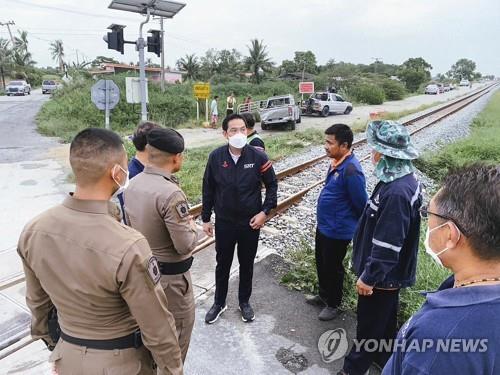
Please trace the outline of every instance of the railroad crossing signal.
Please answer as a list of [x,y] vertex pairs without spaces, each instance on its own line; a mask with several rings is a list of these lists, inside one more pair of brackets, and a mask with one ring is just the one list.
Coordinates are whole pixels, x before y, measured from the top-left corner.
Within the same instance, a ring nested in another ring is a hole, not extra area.
[[124,48],[125,40],[124,42],[123,28],[126,27],[122,25],[112,24],[107,28],[113,31],[108,32],[104,39],[107,43],[109,49],[116,50],[122,54],[124,54]]
[[160,57],[162,48],[161,37],[161,31],[157,30],[149,30],[148,32],[152,35],[147,37],[147,43],[148,49],[147,47],[148,52],[153,52],[159,57]]

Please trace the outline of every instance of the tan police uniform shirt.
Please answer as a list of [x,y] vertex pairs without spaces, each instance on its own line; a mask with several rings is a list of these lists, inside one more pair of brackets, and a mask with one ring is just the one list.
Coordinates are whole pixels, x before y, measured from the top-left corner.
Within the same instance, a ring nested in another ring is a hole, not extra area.
[[166,298],[159,282],[160,276],[157,264],[144,237],[133,229],[120,223],[110,215],[110,202],[81,200],[68,196],[62,204],[46,211],[26,225],[19,239],[18,252],[22,259],[26,278],[26,301],[32,313],[32,335],[35,339],[42,338],[51,342],[48,334],[47,317],[53,303],[57,309],[61,331],[77,338],[103,340],[129,335],[140,328],[145,346],[151,351],[159,368],[166,374],[183,374],[182,365],[173,316],[168,310]]
[[195,247],[197,242],[197,231],[190,219],[189,208],[184,194],[178,185],[177,179],[171,174],[147,165],[143,172],[133,178],[124,193],[125,213],[128,223],[143,234],[147,239],[154,256],[161,262],[176,263],[191,257],[192,251]]

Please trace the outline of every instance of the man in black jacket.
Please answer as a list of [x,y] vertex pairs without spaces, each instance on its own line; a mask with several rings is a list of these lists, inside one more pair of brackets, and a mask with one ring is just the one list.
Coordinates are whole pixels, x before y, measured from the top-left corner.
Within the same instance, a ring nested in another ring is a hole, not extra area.
[[[228,140],[228,144],[218,148],[210,153],[203,180],[203,203],[202,216],[204,233],[213,237],[214,231],[210,220],[213,208],[217,219],[215,223],[216,247],[216,288],[214,304],[206,315],[205,321],[210,324],[215,322],[222,313],[227,309],[226,300],[230,270],[236,244],[240,267],[239,272],[240,279],[239,288],[239,305],[244,323],[255,319],[253,310],[249,303],[252,289],[253,265],[257,250],[260,229],[264,224],[270,211],[277,206],[277,179],[271,163],[265,154],[252,147],[247,145],[246,126],[243,116],[232,114],[225,118],[222,125],[224,137]],[[263,182],[266,189],[265,199],[262,204],[261,188]]]

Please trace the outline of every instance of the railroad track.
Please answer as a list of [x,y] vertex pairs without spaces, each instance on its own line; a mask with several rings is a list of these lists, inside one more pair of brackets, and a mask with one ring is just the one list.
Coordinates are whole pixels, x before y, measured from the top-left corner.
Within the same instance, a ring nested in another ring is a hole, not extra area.
[[[299,164],[277,172],[277,179],[289,188],[295,188],[296,192],[291,194],[278,192],[278,196],[283,198],[279,200],[276,208],[269,214],[268,221],[276,216],[284,213],[291,207],[298,203],[308,192],[320,185],[324,182],[324,177],[304,186],[297,186],[289,183],[288,179],[292,177],[300,179],[300,173],[316,167],[328,158],[325,154],[311,159]],[[413,135],[439,122],[445,118],[459,111],[477,100],[491,91],[498,84],[494,84],[476,91],[471,94],[431,110],[408,120],[401,124],[413,128],[408,132]],[[28,335],[18,341],[0,349],[0,360],[12,354],[35,341]],[[24,274],[17,274],[0,282],[0,292],[17,285],[25,281]],[[198,253],[215,242],[214,237],[203,237],[199,241],[193,253],[194,254]],[[190,210],[190,214],[195,218],[201,216],[202,204],[194,205]],[[366,143],[366,138],[362,137],[353,142],[353,149],[358,148]],[[370,154],[360,157],[359,161],[365,161],[370,158]]]

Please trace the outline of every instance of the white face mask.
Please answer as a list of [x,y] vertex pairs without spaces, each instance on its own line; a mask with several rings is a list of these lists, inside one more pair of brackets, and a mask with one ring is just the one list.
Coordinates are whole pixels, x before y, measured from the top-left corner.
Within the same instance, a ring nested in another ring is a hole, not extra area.
[[432,229],[430,231],[428,227],[427,227],[425,239],[424,244],[426,253],[432,257],[432,258],[440,267],[444,267],[444,266],[439,256],[449,249],[450,248],[446,248],[440,251],[436,252],[430,247],[429,238],[430,240],[430,233],[431,233],[435,230],[444,226],[448,224],[448,222],[446,222]]
[[129,176],[129,171],[125,170],[120,166],[118,164],[118,166],[126,175],[126,179],[124,184],[122,186],[115,178],[113,174],[113,179],[115,182],[119,187],[115,193],[114,192],[113,197],[115,197],[125,191],[129,185],[130,181]]
[[238,133],[238,134],[232,136],[228,138],[229,144],[234,147],[238,149],[241,149],[246,145],[247,141],[247,137],[246,135],[242,133]]

